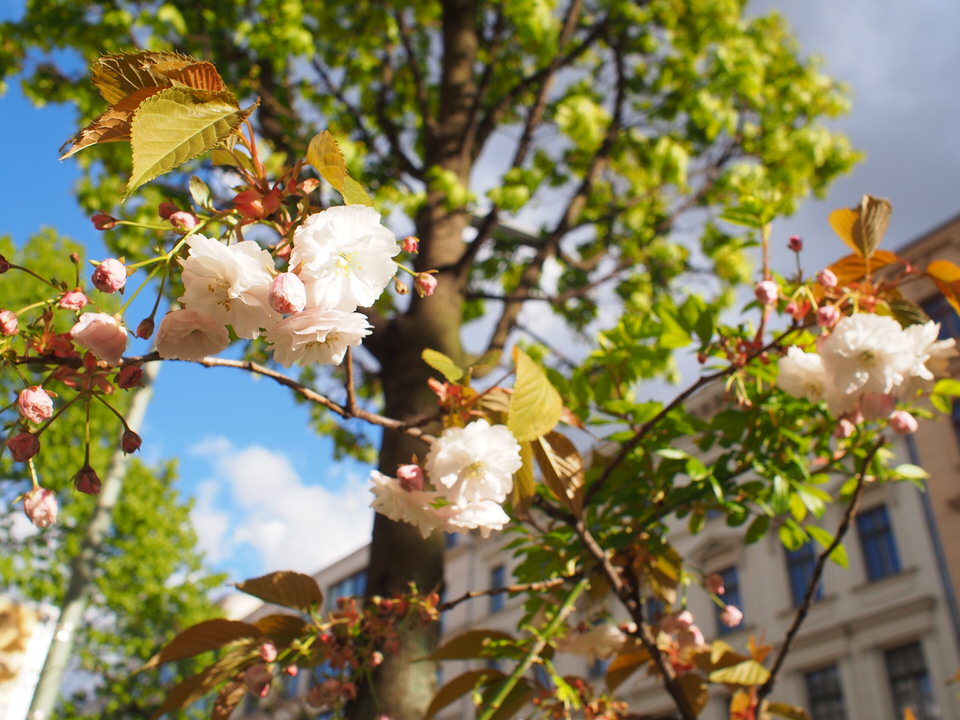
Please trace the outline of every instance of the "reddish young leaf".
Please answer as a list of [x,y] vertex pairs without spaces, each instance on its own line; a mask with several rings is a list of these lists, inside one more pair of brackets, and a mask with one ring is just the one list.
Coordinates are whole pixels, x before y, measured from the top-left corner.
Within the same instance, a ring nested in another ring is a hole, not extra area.
[[303,633],[307,623],[300,617],[284,614],[271,614],[257,620],[255,624],[262,634],[268,637],[277,645],[288,646],[292,641]]
[[187,678],[169,690],[162,704],[152,716],[152,720],[156,720],[166,713],[186,707],[205,695],[229,678],[235,675],[239,669],[250,661],[254,648],[243,648],[228,654],[196,675]]
[[933,280],[940,291],[956,312],[960,313],[960,267],[947,260],[937,260],[930,263],[926,271]]
[[142,667],[148,669],[164,663],[193,656],[206,651],[218,649],[229,643],[243,639],[259,637],[262,633],[256,625],[224,619],[211,619],[187,628],[172,639],[160,652],[155,655]]
[[273,573],[239,583],[235,585],[241,591],[259,598],[266,602],[307,611],[311,608],[323,606],[323,594],[315,579],[302,573],[291,571],[278,571]]
[[130,140],[131,136],[132,120],[134,113],[142,101],[159,92],[160,88],[152,87],[135,91],[109,108],[60,147],[61,160],[66,159],[84,148],[101,143]]
[[869,274],[889,265],[899,262],[906,263],[894,253],[884,250],[878,250],[867,260],[857,254],[848,255],[830,266],[829,268],[836,276],[841,287],[863,279]]
[[192,88],[218,92],[224,91],[226,87],[219,73],[212,63],[203,61],[194,63],[183,67],[177,67],[169,69],[156,69],[176,83]]

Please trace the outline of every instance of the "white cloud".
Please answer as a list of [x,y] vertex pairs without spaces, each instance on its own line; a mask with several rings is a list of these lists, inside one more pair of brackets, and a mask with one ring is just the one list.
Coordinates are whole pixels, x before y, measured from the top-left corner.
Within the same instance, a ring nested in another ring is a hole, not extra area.
[[313,572],[368,542],[372,523],[368,485],[363,479],[350,475],[337,490],[306,483],[284,455],[258,446],[236,449],[222,437],[202,440],[191,452],[209,458],[216,478],[201,483],[193,516],[202,546],[215,561],[242,553],[255,553],[264,572],[285,569]]

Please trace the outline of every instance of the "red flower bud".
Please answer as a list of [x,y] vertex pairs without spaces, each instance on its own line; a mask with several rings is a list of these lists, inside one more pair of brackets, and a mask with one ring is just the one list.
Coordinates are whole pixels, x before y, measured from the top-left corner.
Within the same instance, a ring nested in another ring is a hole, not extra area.
[[114,293],[123,288],[127,279],[127,269],[120,261],[114,258],[110,258],[101,262],[92,275],[92,283],[99,290],[106,293]]
[[24,511],[29,520],[38,528],[44,529],[55,523],[58,515],[58,503],[55,494],[49,489],[38,487],[27,493],[24,497]]
[[117,219],[103,212],[97,212],[90,218],[96,230],[108,230],[114,228],[118,222]]
[[36,435],[28,432],[21,432],[10,437],[7,441],[7,447],[10,449],[13,459],[18,462],[26,462],[37,454],[40,448],[39,440]]
[[6,273],[10,269],[11,265],[7,259],[2,255],[0,255],[0,274]]
[[129,454],[136,452],[141,447],[142,441],[141,437],[135,432],[132,430],[128,429],[122,434],[121,445],[124,453]]
[[174,213],[178,212],[178,208],[172,203],[168,202],[161,202],[158,207],[158,213],[161,219],[167,219],[171,217]]
[[415,236],[408,236],[402,240],[402,251],[409,253],[418,253],[419,239]]
[[239,193],[234,197],[234,204],[238,212],[245,218],[249,220],[259,220],[272,214],[279,208],[281,199],[280,194],[277,190],[273,190],[265,195],[253,188]]
[[138,365],[132,364],[123,366],[117,375],[116,380],[118,386],[123,389],[128,389],[140,386],[143,374],[142,368]]
[[96,472],[88,465],[86,465],[72,477],[75,489],[80,492],[93,495],[99,494],[101,487],[101,482]]
[[417,292],[420,297],[427,297],[433,294],[438,284],[438,280],[433,274],[422,272],[416,275],[414,285]]
[[788,246],[791,251],[799,253],[803,248],[803,243],[802,239],[798,236],[791,236],[788,240]]
[[154,331],[155,324],[153,318],[148,317],[142,320],[138,325],[136,331],[136,336],[142,339],[147,339],[151,337]]
[[283,669],[283,672],[292,677],[296,677],[298,674],[298,665],[289,665]]

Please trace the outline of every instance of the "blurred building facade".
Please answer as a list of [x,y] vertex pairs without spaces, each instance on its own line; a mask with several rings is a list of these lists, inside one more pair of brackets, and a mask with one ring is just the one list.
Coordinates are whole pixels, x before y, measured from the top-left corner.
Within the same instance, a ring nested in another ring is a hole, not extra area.
[[[960,562],[960,408],[952,416],[922,423],[917,434],[898,441],[895,449],[901,461],[922,465],[930,474],[925,493],[906,482],[867,487],[855,522],[844,542],[849,568],[828,563],[814,602],[777,681],[773,699],[807,708],[814,720],[901,720],[909,707],[918,720],[960,720],[960,684],[951,684],[960,667],[960,621],[956,593]],[[718,515],[692,536],[679,521],[671,541],[690,565],[725,577],[725,600],[742,608],[745,622],[733,630],[723,627],[711,598],[693,588],[687,602],[708,640],[720,636],[736,649],[743,649],[752,634],[775,646],[781,642],[801,602],[817,554],[813,545],[786,552],[774,531],[753,545],[743,544],[743,527],[730,527]],[[511,583],[513,558],[503,549],[509,538],[500,535],[484,541],[474,534],[447,538],[445,598],[455,598],[468,591],[503,586]],[[446,640],[468,629],[482,628],[513,631],[522,615],[521,598],[495,594],[466,601],[444,615],[443,633]],[[316,715],[305,710],[303,699],[309,685],[303,672],[257,703],[248,699],[233,718],[285,720]],[[959,215],[897,251],[920,268],[934,259],[948,259],[960,265],[960,219]],[[363,595],[367,552],[364,547],[315,574],[331,606],[337,597]],[[617,691],[643,717],[671,717],[671,700],[656,682],[638,673]],[[960,319],[927,281],[908,285],[904,292],[942,324],[942,337],[960,337]],[[603,683],[604,665],[561,653],[557,669]],[[728,691],[714,686],[703,719],[727,718]],[[474,718],[472,702],[465,696],[437,715],[442,720]],[[453,661],[442,664],[440,683],[468,670],[485,667],[484,661]],[[832,531],[842,519],[843,507],[829,507],[821,526]],[[268,610],[261,608],[245,616],[254,619]],[[720,399],[706,395],[700,403],[713,404]]]

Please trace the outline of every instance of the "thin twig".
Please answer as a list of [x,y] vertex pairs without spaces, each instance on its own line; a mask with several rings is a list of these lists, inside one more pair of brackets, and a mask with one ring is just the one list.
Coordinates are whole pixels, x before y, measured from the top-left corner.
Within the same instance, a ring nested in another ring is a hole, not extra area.
[[865,486],[865,480],[868,468],[875,455],[886,442],[885,437],[881,436],[868,452],[857,475],[857,485],[832,542],[818,557],[805,593],[803,601],[799,608],[778,652],[767,680],[759,689],[758,694],[760,699],[767,697],[773,689],[777,675],[781,668],[811,606],[826,563],[831,553],[840,545],[856,514]]
[[437,609],[441,612],[445,612],[468,600],[479,597],[496,595],[508,593],[539,592],[559,586],[576,576],[554,578],[550,580],[492,588],[484,590],[470,591],[453,600],[438,604]]
[[356,415],[357,407],[353,366],[353,359],[352,348],[348,347],[346,350],[345,362],[346,378],[347,410],[351,415]]

